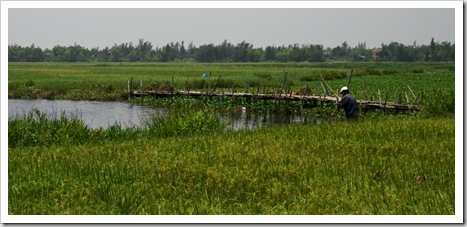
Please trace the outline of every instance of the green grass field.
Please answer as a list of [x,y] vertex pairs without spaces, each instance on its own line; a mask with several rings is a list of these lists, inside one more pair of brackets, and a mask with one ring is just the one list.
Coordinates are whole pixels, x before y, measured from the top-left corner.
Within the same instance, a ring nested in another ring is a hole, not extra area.
[[288,72],[288,85],[294,90],[306,85],[316,90],[320,89],[320,75],[324,76],[331,87],[337,89],[346,84],[349,71],[354,68],[351,90],[358,98],[362,98],[361,82],[372,97],[380,89],[382,94],[407,92],[407,84],[418,94],[423,93],[426,98],[419,115],[389,115],[362,119],[356,124],[338,120],[323,124],[277,126],[241,131],[227,131],[215,111],[208,109],[186,112],[174,112],[166,118],[151,118],[146,127],[125,129],[116,126],[105,129],[88,129],[80,119],[59,118],[54,120],[36,111],[22,119],[10,119],[8,125],[8,214],[17,214],[402,214],[436,214],[451,215],[455,213],[455,205],[454,73],[452,64],[393,63],[389,64],[312,64],[308,63],[216,64],[53,64],[9,63],[8,98],[45,98],[58,99],[119,100],[126,99],[127,80],[142,81],[148,86],[156,82],[171,82],[173,77],[176,86],[182,90],[188,80],[192,86],[200,83],[202,73],[212,73],[211,83],[222,75],[221,89],[230,89],[233,84],[243,89],[247,83],[252,87],[260,83],[279,88],[284,78],[284,71]]
[[151,136],[99,143],[93,142],[78,145],[74,143],[43,146],[18,147],[9,149],[9,214],[446,214],[454,214],[454,122],[453,118],[423,119],[394,118],[350,124],[346,122],[308,126],[266,127],[252,131],[247,131],[163,137]]
[[336,63],[332,64],[322,63],[216,63],[209,64],[191,63],[170,63],[166,64],[154,63],[75,63],[9,63],[8,98],[36,98],[86,100],[125,100],[127,96],[127,82],[133,77],[133,87],[137,90],[142,80],[144,88],[148,88],[155,84],[161,85],[174,82],[175,87],[180,90],[184,90],[187,82],[191,90],[202,89],[207,80],[200,75],[211,72],[211,79],[212,88],[217,83],[218,89],[230,91],[234,87],[242,92],[248,84],[251,93],[260,83],[269,89],[280,88],[284,80],[284,72],[287,72],[287,86],[296,91],[308,85],[314,94],[324,93],[320,84],[322,76],[335,91],[347,84],[350,69],[354,69],[350,90],[359,99],[365,99],[361,86],[363,84],[369,98],[377,99],[378,88],[384,97],[388,92],[388,101],[394,101],[394,91],[405,99],[404,92],[409,92],[407,85],[418,95],[422,93],[429,95],[438,91],[452,91],[454,87],[454,68],[453,63],[435,63],[431,64],[419,63]]

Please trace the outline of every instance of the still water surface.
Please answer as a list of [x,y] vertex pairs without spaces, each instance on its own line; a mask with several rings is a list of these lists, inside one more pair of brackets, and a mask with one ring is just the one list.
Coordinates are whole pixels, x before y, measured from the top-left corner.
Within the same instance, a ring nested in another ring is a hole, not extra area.
[[[48,100],[40,99],[32,100],[8,99],[8,114],[9,118],[16,117],[21,117],[35,109],[53,116],[59,116],[63,113],[70,117],[77,117],[83,120],[89,128],[106,128],[117,123],[123,127],[142,126],[147,118],[153,114],[165,116],[169,112],[167,108],[148,106],[125,102],[80,101],[58,100]],[[253,129],[264,125],[291,124],[315,124],[320,123],[319,119],[312,119],[299,116],[287,115],[280,115],[268,113],[253,113],[249,111],[238,111],[238,112],[221,115],[221,120],[229,123],[231,128],[236,130],[243,129]]]

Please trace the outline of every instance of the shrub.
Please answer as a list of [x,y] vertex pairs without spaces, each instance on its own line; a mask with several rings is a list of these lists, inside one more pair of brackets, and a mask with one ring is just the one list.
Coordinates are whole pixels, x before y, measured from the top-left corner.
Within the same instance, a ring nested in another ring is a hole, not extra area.
[[399,71],[395,69],[383,69],[382,74],[384,75],[388,75],[395,74],[399,73]]
[[418,74],[424,73],[425,70],[422,68],[414,68],[410,71],[413,73]]

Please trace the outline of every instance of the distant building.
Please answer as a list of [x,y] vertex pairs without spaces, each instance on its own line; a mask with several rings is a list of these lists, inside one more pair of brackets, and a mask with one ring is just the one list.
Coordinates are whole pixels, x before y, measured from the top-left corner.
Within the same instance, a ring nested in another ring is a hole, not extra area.
[[372,50],[372,53],[371,60],[374,61],[378,58],[378,55],[382,50],[379,48]]

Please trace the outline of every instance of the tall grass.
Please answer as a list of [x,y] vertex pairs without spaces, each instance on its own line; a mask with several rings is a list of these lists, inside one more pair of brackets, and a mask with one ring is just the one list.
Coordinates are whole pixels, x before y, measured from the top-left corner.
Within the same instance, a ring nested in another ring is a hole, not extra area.
[[427,93],[425,98],[421,104],[421,115],[426,117],[439,116],[453,116],[455,112],[455,91],[447,91],[440,89],[435,89],[431,92]]
[[24,116],[19,116],[9,119],[8,124],[8,143],[10,147],[25,146],[45,146],[53,144],[60,144],[69,143],[80,144],[83,142],[100,140],[101,135],[99,131],[89,129],[82,120],[77,117],[67,117],[64,112],[59,116],[56,114],[48,115],[37,110],[34,110]]
[[[405,118],[363,121],[356,123],[337,122],[328,124],[279,127],[265,127],[252,131],[176,134],[157,137],[149,135],[134,139],[99,143],[65,144],[51,144],[47,146],[9,147],[9,210],[9,214],[453,214],[455,205],[454,198],[454,118]],[[199,115],[191,118],[204,118]]]
[[95,144],[111,141],[116,141],[135,140],[144,136],[156,137],[183,136],[191,134],[206,134],[222,132],[227,128],[227,124],[222,122],[218,114],[206,109],[207,110],[183,111],[172,111],[166,116],[152,115],[145,119],[145,123],[144,127],[134,127],[125,128],[118,124],[111,125],[107,128],[91,129],[82,120],[77,117],[68,117],[62,112],[59,117],[56,113],[48,115],[38,110],[32,111],[26,115],[13,117],[8,120],[8,147],[24,147],[39,146],[62,145],[68,144],[79,145],[87,143]]
[[175,136],[185,136],[193,134],[213,134],[221,132],[227,128],[227,124],[222,122],[221,121],[219,115],[208,109],[200,110],[186,110],[175,109],[177,110],[172,110],[168,116],[164,116],[152,115],[146,122],[146,129],[148,134],[153,135],[157,135],[162,137]]

